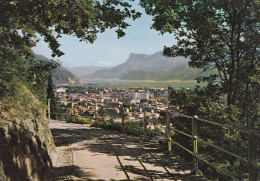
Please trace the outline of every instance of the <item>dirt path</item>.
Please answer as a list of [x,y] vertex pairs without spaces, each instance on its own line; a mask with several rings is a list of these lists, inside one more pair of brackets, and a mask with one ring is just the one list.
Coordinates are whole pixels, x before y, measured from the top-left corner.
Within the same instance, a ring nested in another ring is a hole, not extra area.
[[190,174],[192,166],[186,163],[185,163],[179,158],[166,153],[166,148],[163,148],[160,144],[149,142],[143,142],[141,138],[118,133],[118,132],[95,128],[84,125],[51,120],[50,123],[50,127],[54,138],[55,144],[59,153],[54,164],[53,180],[112,180],[116,181],[127,180],[204,180],[203,178],[194,176]]

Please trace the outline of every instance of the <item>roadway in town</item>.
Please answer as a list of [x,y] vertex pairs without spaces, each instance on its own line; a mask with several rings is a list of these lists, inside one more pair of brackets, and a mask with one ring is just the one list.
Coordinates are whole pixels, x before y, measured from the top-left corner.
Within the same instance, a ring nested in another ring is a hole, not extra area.
[[124,134],[114,131],[91,127],[86,124],[81,124],[67,123],[63,121],[50,120],[49,126],[50,126],[56,148],[56,153],[53,157],[53,162],[52,179],[56,181],[59,180],[100,181],[104,181],[147,180],[156,180],[160,181],[177,180],[208,180],[201,176],[192,175],[192,164],[186,162],[174,154],[167,151],[167,147],[153,141],[144,141],[142,138],[130,135]]

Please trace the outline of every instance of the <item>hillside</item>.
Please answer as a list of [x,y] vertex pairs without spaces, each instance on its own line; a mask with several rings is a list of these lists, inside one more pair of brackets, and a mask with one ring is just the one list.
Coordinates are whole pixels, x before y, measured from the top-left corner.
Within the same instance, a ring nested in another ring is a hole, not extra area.
[[75,83],[80,83],[80,80],[78,78],[65,68],[61,66],[57,68],[52,71],[53,78],[53,82],[54,84],[58,84]]
[[135,71],[150,71],[157,72],[170,71],[174,67],[181,63],[186,62],[189,60],[183,57],[168,58],[163,56],[161,52],[157,52],[157,53],[151,55],[139,54],[135,54],[131,53],[127,61],[115,67],[108,69],[104,69],[98,70],[88,76],[89,79],[105,79],[120,78],[129,73]]
[[[59,84],[76,83],[80,83],[80,80],[68,70],[65,68],[61,66],[57,68],[52,71],[53,81],[54,84]],[[38,55],[34,54],[35,60],[36,60],[49,61],[47,62],[51,61],[51,60],[41,55]]]
[[148,71],[137,71],[131,72],[125,75],[120,79],[122,80],[154,80],[158,81],[171,80],[193,80],[198,76],[200,76],[206,74],[202,72],[202,70],[189,67],[187,63],[183,63],[179,64],[170,71],[166,71],[162,72],[163,71],[158,72]]

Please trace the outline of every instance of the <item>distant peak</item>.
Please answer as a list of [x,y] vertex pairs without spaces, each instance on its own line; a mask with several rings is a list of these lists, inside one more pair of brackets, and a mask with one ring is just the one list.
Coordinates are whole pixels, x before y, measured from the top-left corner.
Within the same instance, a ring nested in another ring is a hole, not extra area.
[[143,54],[130,53],[130,55],[128,59],[127,58],[127,62],[142,61],[147,58],[149,57],[149,55]]
[[135,56],[148,56],[150,55],[142,54],[134,53],[130,53],[130,57]]

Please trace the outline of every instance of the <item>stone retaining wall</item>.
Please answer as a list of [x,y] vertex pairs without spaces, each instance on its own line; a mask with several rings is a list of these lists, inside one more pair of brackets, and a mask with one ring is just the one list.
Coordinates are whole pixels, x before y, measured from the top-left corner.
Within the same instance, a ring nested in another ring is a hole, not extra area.
[[48,124],[48,120],[42,117],[35,117],[31,114],[26,115],[25,118],[21,118],[15,117],[10,116],[9,112],[2,111],[0,114],[0,175],[0,181],[5,180],[12,180],[16,181],[29,180],[38,181],[49,180],[50,167],[52,167],[51,158],[52,153],[54,153],[55,149],[52,136]]

